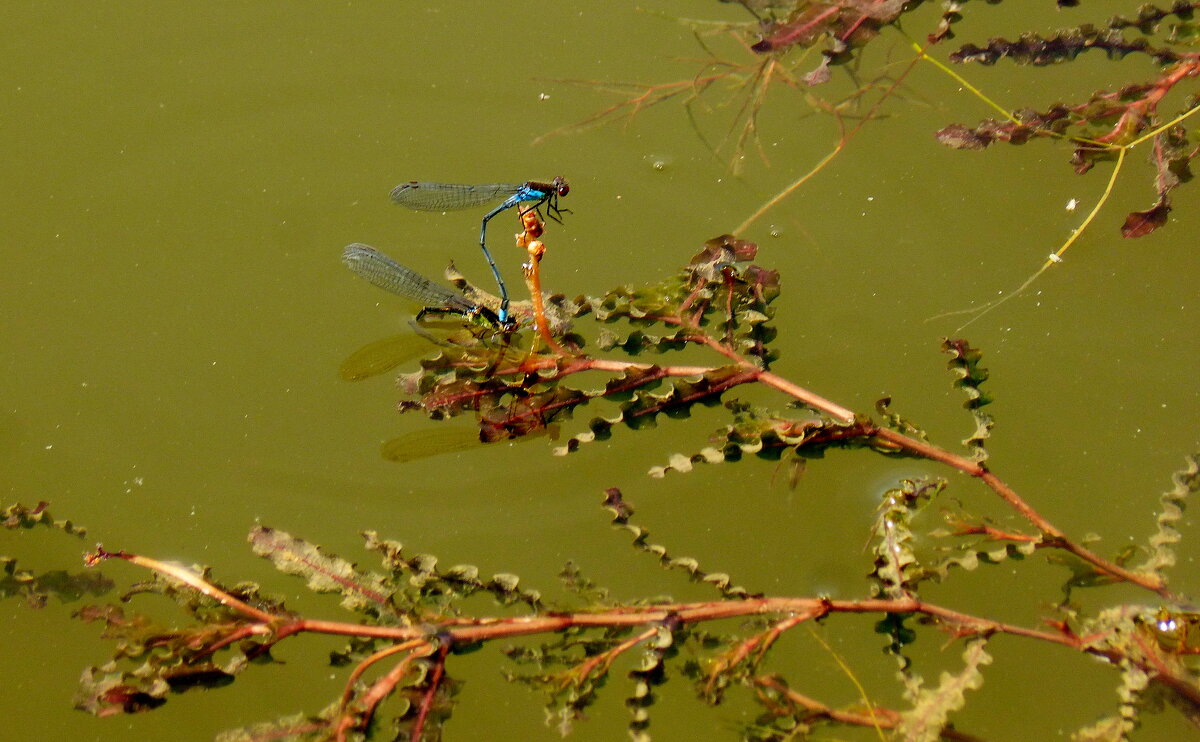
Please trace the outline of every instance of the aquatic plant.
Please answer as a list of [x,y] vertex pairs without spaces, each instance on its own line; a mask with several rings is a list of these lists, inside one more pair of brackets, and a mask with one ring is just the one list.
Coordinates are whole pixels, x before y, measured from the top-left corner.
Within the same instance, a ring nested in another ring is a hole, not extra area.
[[[295,535],[257,524],[248,535],[251,550],[316,593],[331,595],[350,616],[340,619],[297,612],[258,583],[227,583],[208,571],[98,545],[87,557],[92,566],[119,559],[147,570],[150,579],[124,589],[118,602],[89,605],[76,612],[114,643],[110,660],[85,670],[75,704],[98,716],[149,711],[175,694],[232,684],[246,672],[270,672],[275,646],[315,634],[346,638],[329,660],[344,673],[344,691],[326,707],[223,733],[220,740],[439,739],[456,703],[455,657],[489,643],[524,640],[506,648],[506,676],[544,694],[548,722],[565,733],[603,693],[624,693],[632,738],[648,740],[656,694],[665,682],[689,682],[701,703],[714,704],[741,692],[759,706],[759,715],[737,731],[744,740],[799,739],[826,727],[863,726],[906,740],[979,739],[952,722],[987,676],[1001,636],[1063,648],[1108,661],[1119,701],[1108,716],[1074,739],[1123,739],[1165,698],[1193,719],[1200,706],[1200,680],[1193,657],[1200,652],[1200,618],[1168,584],[1186,501],[1200,488],[1200,457],[1192,456],[1163,497],[1155,531],[1140,547],[1106,555],[1054,525],[989,466],[987,446],[994,428],[981,353],[961,338],[942,341],[954,385],[963,393],[970,424],[961,449],[941,446],[882,399],[872,414],[850,410],[771,372],[777,330],[772,305],[782,289],[777,272],[754,264],[756,245],[726,235],[709,241],[679,272],[647,287],[620,287],[599,296],[512,306],[526,326],[508,338],[464,317],[454,343],[443,343],[402,379],[403,409],[422,411],[435,421],[452,417],[474,419],[479,444],[546,434],[550,426],[576,427],[557,451],[566,456],[592,441],[651,428],[659,418],[687,419],[698,406],[724,408],[729,421],[690,454],[670,454],[652,476],[689,472],[697,464],[734,464],[754,458],[783,462],[795,478],[831,449],[928,461],[980,481],[1024,527],[971,513],[943,477],[905,478],[885,493],[868,532],[845,537],[864,541],[862,595],[844,599],[813,595],[772,595],[740,584],[734,575],[652,539],[625,494],[611,487],[602,496],[613,526],[654,563],[711,590],[712,598],[682,601],[666,596],[619,599],[568,562],[555,599],[505,573],[488,575],[472,565],[446,566],[374,531],[363,532],[364,546],[380,563],[367,570]],[[887,706],[866,692],[852,705],[823,699],[806,670],[768,661],[782,637],[806,627],[861,613],[876,617],[874,632],[897,664],[900,706]],[[1042,561],[1066,566],[1061,599],[1030,595],[1031,604],[1044,606],[1042,625],[1010,623],[927,598],[929,586],[993,568],[1033,569]],[[112,583],[39,576],[6,559],[7,589],[37,603],[54,593]],[[919,647],[944,641],[961,646],[960,665],[929,681]],[[53,520],[43,506],[5,510],[8,528],[48,527],[83,535],[74,524]],[[160,595],[188,619],[169,623],[127,605],[132,595]],[[641,361],[668,356],[688,347],[704,348],[720,360],[713,367]],[[752,406],[731,396],[751,385],[772,389],[783,402],[776,410]],[[1144,598],[1078,601],[1078,592],[1121,583]],[[596,322],[596,355],[571,323]],[[607,405],[611,411],[577,424],[573,418],[586,405]],[[583,371],[608,375],[603,384],[573,384]],[[532,315],[558,312],[557,331]]]

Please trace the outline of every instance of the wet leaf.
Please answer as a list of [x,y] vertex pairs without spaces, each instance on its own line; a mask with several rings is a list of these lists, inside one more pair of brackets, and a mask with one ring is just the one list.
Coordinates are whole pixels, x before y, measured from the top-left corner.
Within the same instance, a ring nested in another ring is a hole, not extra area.
[[988,379],[988,372],[980,364],[982,354],[962,339],[943,339],[942,350],[952,356],[948,366],[957,379],[954,385],[965,393],[967,397],[964,407],[971,411],[976,423],[976,430],[963,442],[976,462],[983,462],[989,457],[984,444],[990,436],[993,420],[989,414],[982,412],[980,408],[992,402],[991,397],[982,390],[981,385]]
[[605,491],[604,507],[613,513],[612,526],[631,535],[633,547],[652,556],[666,569],[684,571],[693,582],[709,585],[718,590],[725,599],[739,599],[751,597],[751,593],[741,586],[734,585],[728,574],[711,572],[701,567],[698,559],[691,557],[674,557],[664,545],[650,543],[650,531],[631,522],[635,510],[625,500],[620,490],[616,488],[611,488]]
[[1131,53],[1143,53],[1151,55],[1160,63],[1179,59],[1179,55],[1169,49],[1152,47],[1143,39],[1127,40],[1118,28],[1099,28],[1085,25],[1046,36],[1031,32],[1022,33],[1018,39],[1011,41],[1001,38],[991,38],[983,48],[967,43],[950,55],[951,62],[977,62],[988,66],[1002,59],[1009,59],[1019,64],[1045,66],[1070,61],[1086,51],[1095,49],[1104,51],[1110,59],[1120,59]]
[[303,577],[309,589],[319,593],[341,593],[343,607],[375,617],[403,618],[395,610],[390,597],[395,588],[383,576],[360,573],[352,563],[323,551],[320,547],[281,531],[263,526],[256,526],[250,532],[248,539],[256,555],[267,558],[282,572]]
[[1165,580],[1164,570],[1174,566],[1176,562],[1175,546],[1183,539],[1177,527],[1181,524],[1188,499],[1200,491],[1200,455],[1194,454],[1189,456],[1185,467],[1173,474],[1174,487],[1161,495],[1159,513],[1156,519],[1156,532],[1148,539],[1149,553],[1145,562],[1138,567],[1138,571],[1151,572],[1158,575]]
[[72,573],[64,570],[53,570],[38,574],[28,570],[21,570],[16,567],[16,560],[0,556],[0,598],[22,595],[30,608],[43,608],[51,595],[64,603],[76,602],[86,596],[99,597],[115,589],[115,582],[100,572],[89,570]]
[[71,535],[82,537],[86,535],[86,529],[78,526],[67,520],[55,520],[48,510],[49,503],[42,501],[33,507],[28,507],[18,503],[9,506],[0,511],[0,525],[11,530],[19,528],[27,529],[42,526],[60,530]]
[[364,531],[365,547],[381,555],[384,567],[391,573],[391,581],[400,587],[391,597],[406,615],[419,616],[427,614],[442,615],[456,612],[455,604],[468,597],[480,592],[489,594],[501,605],[523,603],[531,607],[539,606],[542,598],[537,590],[521,588],[518,576],[505,573],[498,573],[485,580],[479,577],[479,569],[472,565],[455,565],[443,570],[438,570],[436,557],[428,554],[406,554],[401,543],[380,538],[375,531]]
[[876,401],[876,411],[885,418],[886,425],[891,428],[908,436],[925,441],[929,440],[928,434],[921,428],[897,413],[891,411],[892,397],[883,397]]
[[965,706],[967,692],[981,688],[984,679],[980,668],[991,663],[993,658],[986,650],[987,640],[982,638],[969,641],[963,655],[964,667],[957,673],[942,672],[937,688],[927,688],[922,691],[913,709],[903,714],[897,730],[901,738],[914,742],[937,742],[949,723],[950,714]]
[[694,267],[709,266],[753,260],[757,256],[758,246],[755,242],[739,239],[728,233],[706,241],[704,248],[690,258],[689,265]]
[[[215,742],[315,742],[326,737],[331,724],[328,720],[320,717],[311,717],[300,713],[282,717],[273,721],[255,724],[222,732],[216,737]],[[362,740],[361,735],[349,735],[348,740]]]
[[914,517],[946,486],[945,480],[921,479],[904,479],[899,487],[888,490],[884,495],[873,526],[871,535],[874,564],[869,576],[875,581],[871,594],[891,599],[915,598],[917,584],[926,574],[913,546],[916,538],[912,529]]
[[1126,238],[1135,238],[1144,236],[1158,229],[1166,223],[1171,207],[1169,201],[1164,197],[1151,209],[1139,212],[1130,212],[1121,228],[1122,236]]
[[76,708],[100,717],[137,713],[154,709],[166,703],[165,696],[169,689],[166,683],[153,683],[147,688],[144,683],[127,673],[104,672],[96,668],[89,668],[84,671],[74,702]]

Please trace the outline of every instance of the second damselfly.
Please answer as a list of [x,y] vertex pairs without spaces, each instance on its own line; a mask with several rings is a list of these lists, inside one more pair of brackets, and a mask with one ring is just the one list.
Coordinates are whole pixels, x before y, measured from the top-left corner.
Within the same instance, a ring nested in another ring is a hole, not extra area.
[[501,327],[505,325],[491,309],[472,303],[462,296],[416,272],[375,249],[362,243],[355,243],[344,248],[342,260],[352,272],[378,287],[423,305],[417,319],[432,315],[458,315],[469,321],[477,321],[492,327]]

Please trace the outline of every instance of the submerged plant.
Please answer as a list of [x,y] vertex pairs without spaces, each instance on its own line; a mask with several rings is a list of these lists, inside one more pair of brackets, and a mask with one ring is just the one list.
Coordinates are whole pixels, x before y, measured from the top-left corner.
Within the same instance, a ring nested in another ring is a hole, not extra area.
[[[1143,237],[1166,225],[1173,206],[1170,194],[1193,179],[1190,165],[1200,146],[1184,124],[1200,107],[1194,83],[1200,72],[1196,12],[1200,3],[1179,0],[1168,5],[1142,4],[1132,13],[1052,31],[1029,30],[1012,40],[996,36],[981,44],[967,42],[948,55],[949,63],[991,65],[1006,62],[1033,68],[1067,64],[1102,54],[1113,64],[1131,56],[1149,58],[1157,70],[1134,84],[1122,80],[1075,101],[1047,103],[1021,100],[1002,105],[938,58],[935,51],[955,37],[954,28],[966,12],[982,13],[985,5],[956,0],[944,4],[944,11],[919,44],[899,25],[923,4],[889,0],[769,1],[739,0],[756,21],[742,24],[715,24],[689,20],[707,54],[694,76],[669,83],[614,85],[593,81],[567,81],[621,94],[623,99],[579,123],[551,133],[576,132],[623,116],[630,119],[646,108],[673,99],[684,100],[695,129],[700,132],[693,108],[703,105],[712,88],[722,85],[732,92],[719,106],[742,97],[725,141],[734,141],[730,164],[738,170],[752,142],[767,161],[758,139],[758,119],[776,83],[797,94],[777,104],[804,117],[810,111],[829,115],[837,125],[837,136],[829,151],[730,231],[743,237],[756,222],[825,170],[869,123],[888,114],[884,104],[896,100],[915,65],[927,61],[999,115],[972,125],[952,123],[932,133],[942,145],[961,150],[983,150],[998,142],[1022,144],[1043,138],[1069,145],[1070,155],[1064,157],[1079,175],[1111,162],[1109,177],[1097,201],[1067,239],[1044,254],[1040,267],[1011,292],[969,308],[945,312],[929,319],[965,314],[972,318],[954,331],[959,332],[985,313],[1025,291],[1046,271],[1059,263],[1107,205],[1131,152],[1140,147],[1149,161],[1155,199],[1148,208],[1128,212],[1119,231],[1126,238]],[[857,66],[867,45],[889,37],[913,50],[907,63],[890,59],[868,83],[859,84]],[[844,69],[857,88],[842,100],[824,100],[815,91],[837,67]],[[715,30],[736,39],[742,58],[715,53],[703,39]],[[810,55],[820,54],[820,62],[812,69]],[[1060,8],[1078,4],[1059,0]],[[1113,65],[1113,77],[1124,72]],[[724,144],[709,147],[716,154]]]
[[[569,301],[555,296],[512,308],[522,328],[500,336],[465,317],[454,342],[442,341],[416,371],[402,375],[403,409],[422,410],[433,419],[472,416],[482,441],[524,438],[570,422],[576,410],[595,402],[612,408],[575,429],[558,452],[568,454],[589,441],[619,433],[632,436],[663,416],[686,419],[697,405],[725,407],[730,420],[691,455],[672,455],[654,475],[688,471],[697,463],[732,463],[753,457],[792,462],[794,473],[832,447],[873,455],[924,459],[982,482],[1026,526],[1017,529],[971,513],[948,495],[949,481],[936,477],[904,479],[885,493],[868,533],[847,536],[866,540],[861,595],[839,600],[819,595],[771,595],[742,584],[736,576],[654,540],[621,490],[609,488],[602,499],[615,527],[656,564],[711,589],[711,598],[683,602],[666,596],[620,599],[567,563],[555,598],[507,573],[487,575],[471,565],[445,566],[371,530],[362,537],[380,566],[368,570],[296,536],[259,524],[248,534],[251,548],[282,572],[299,577],[312,592],[334,595],[351,617],[339,620],[299,613],[255,583],[227,584],[202,567],[186,567],[98,545],[87,560],[95,566],[115,558],[148,570],[152,579],[125,590],[121,602],[84,607],[77,615],[100,625],[115,647],[110,661],[85,670],[76,705],[99,716],[154,710],[176,693],[228,685],[247,672],[269,672],[275,645],[312,633],[345,637],[329,662],[343,674],[343,691],[325,707],[228,732],[220,740],[439,739],[458,700],[455,656],[499,640],[524,640],[505,649],[508,677],[543,694],[550,725],[567,732],[606,693],[624,693],[632,739],[649,739],[657,690],[667,682],[690,682],[700,702],[714,705],[737,692],[759,705],[757,717],[740,725],[739,736],[752,740],[804,739],[821,728],[862,726],[905,740],[982,739],[954,726],[954,719],[988,677],[1000,634],[1102,658],[1112,667],[1120,701],[1103,721],[1076,733],[1075,739],[1123,739],[1165,698],[1193,720],[1200,705],[1200,619],[1167,582],[1187,499],[1200,489],[1200,459],[1192,457],[1163,498],[1155,533],[1138,549],[1107,557],[1056,527],[986,464],[993,427],[980,352],[961,339],[944,341],[949,367],[972,421],[961,451],[939,445],[882,399],[873,416],[851,411],[771,372],[776,336],[772,305],[782,289],[777,272],[753,264],[755,245],[726,236],[711,240],[680,272],[657,283]],[[781,638],[801,628],[855,614],[875,616],[874,630],[899,668],[897,706],[867,696],[849,705],[822,699],[810,673],[769,660]],[[1014,624],[928,599],[926,586],[999,565],[1022,570],[1039,553],[1070,568],[1062,586],[1068,598],[1044,610],[1044,625]],[[919,646],[958,642],[962,660],[935,681],[925,679]],[[1113,602],[1086,609],[1070,597],[1082,590],[1119,582],[1147,602]],[[124,605],[135,594],[158,595],[173,602],[188,621],[166,623]],[[779,410],[754,407],[729,396],[749,383],[783,394]],[[694,345],[720,359],[712,366],[651,363]],[[39,512],[17,507],[8,510],[10,527],[34,523]],[[598,323],[597,339],[589,342],[565,321]],[[584,370],[608,375],[602,384],[573,383]],[[560,312],[554,330],[544,316]]]
[[[1130,55],[1150,57],[1159,68],[1157,77],[1115,89],[1095,91],[1087,100],[1004,112],[1004,120],[988,119],[973,127],[956,124],[937,132],[939,142],[958,149],[983,149],[996,142],[1022,144],[1037,138],[1064,139],[1074,147],[1069,163],[1079,175],[1088,172],[1099,162],[1116,162],[1115,176],[1130,149],[1149,142],[1156,199],[1152,208],[1129,213],[1120,231],[1127,238],[1144,236],[1164,225],[1171,209],[1170,192],[1192,178],[1190,163],[1200,150],[1182,123],[1196,111],[1200,101],[1194,90],[1178,90],[1200,74],[1200,52],[1191,51],[1200,30],[1194,18],[1197,3],[1177,2],[1168,9],[1144,4],[1133,17],[1116,16],[1099,26],[1083,25],[1046,34],[1029,31],[1012,40],[992,38],[982,47],[967,43],[949,56],[952,62],[994,65],[1002,61],[1036,67],[1069,63],[1086,54],[1102,54],[1115,61]],[[1165,113],[1159,109],[1174,95],[1174,109]]]
[[[700,704],[717,705],[736,695],[756,709],[731,733],[748,740],[793,740],[862,726],[882,738],[924,741],[984,739],[956,724],[1013,643],[1033,643],[1105,661],[1115,692],[1107,715],[1073,732],[1073,740],[1129,740],[1143,719],[1170,704],[1187,724],[1200,719],[1200,613],[1170,585],[1188,501],[1200,488],[1200,456],[1190,455],[1166,492],[1145,542],[1110,554],[1057,526],[1001,476],[987,449],[995,428],[982,353],[963,338],[944,338],[941,347],[966,410],[962,443],[942,444],[883,398],[871,412],[850,409],[778,374],[775,302],[784,287],[778,272],[757,264],[757,245],[731,234],[712,239],[678,271],[657,282],[574,298],[542,293],[538,271],[542,226],[534,213],[522,215],[531,302],[512,304],[502,320],[501,302],[452,277],[465,299],[410,272],[399,274],[421,290],[409,295],[444,311],[420,315],[412,333],[370,344],[345,360],[342,377],[362,380],[411,362],[399,377],[401,411],[427,415],[431,427],[448,420],[471,421],[470,432],[434,428],[384,444],[383,456],[400,460],[494,442],[561,436],[560,456],[615,435],[637,435],[662,419],[687,420],[700,407],[723,411],[723,422],[680,452],[664,451],[652,477],[684,475],[702,464],[736,466],[752,458],[778,462],[793,484],[833,448],[858,457],[902,457],[968,476],[990,492],[1010,520],[976,512],[955,495],[961,484],[935,474],[893,481],[864,532],[844,535],[860,544],[863,580],[856,596],[771,595],[708,558],[654,539],[622,490],[595,483],[613,527],[650,564],[683,576],[709,594],[688,601],[660,595],[621,598],[572,563],[563,565],[557,590],[535,589],[511,573],[488,574],[473,565],[446,565],[374,530],[361,534],[376,567],[367,569],[300,537],[259,524],[247,536],[253,552],[348,612],[339,618],[302,612],[257,583],[224,581],[202,566],[187,567],[101,545],[86,557],[93,568],[117,559],[147,571],[149,580],[126,587],[115,601],[81,607],[78,618],[98,625],[114,647],[110,658],[84,670],[75,704],[98,717],[147,712],[188,691],[233,692],[244,672],[271,673],[276,644],[315,634],[342,638],[328,659],[343,684],[328,704],[225,733],[220,740],[430,740],[454,733],[450,716],[460,702],[457,657],[502,640],[504,675],[542,695],[549,725],[566,733],[606,694],[623,696],[631,739],[649,739],[657,698],[666,683],[688,684]],[[1153,54],[1172,82],[1097,95],[1087,102],[943,131],[943,142],[970,146],[1043,137],[1069,138],[1083,170],[1146,141],[1154,142],[1162,214],[1148,213],[1134,231],[1147,232],[1165,218],[1166,193],[1185,178],[1193,151],[1179,126],[1195,107],[1189,100],[1172,121],[1156,120],[1158,101],[1193,75],[1186,53],[1172,57],[1116,38],[1115,32],[1158,33],[1169,18],[1180,44],[1192,35],[1189,3],[1110,22],[1107,31],[989,42],[961,59],[1069,62],[1085,49]],[[817,73],[849,59],[914,6],[891,2],[784,3],[744,1],[762,20],[746,50],[759,55],[750,75],[760,93],[770,80],[801,81],[779,61],[791,51],[823,43]],[[885,703],[857,681],[858,670],[812,632],[859,691],[854,701],[832,696],[811,668],[788,663],[780,642],[818,624],[853,627],[856,613],[874,619],[860,640],[883,646],[895,668],[895,689]],[[1008,622],[953,603],[938,586],[1002,566],[1020,578],[1044,563],[1066,567],[1058,586],[1023,598],[1040,621]],[[40,607],[52,596],[74,601],[114,590],[104,571],[40,573],[5,556],[2,593]],[[77,526],[52,519],[42,505],[7,508],[2,523],[12,530],[45,527],[80,536]],[[950,3],[929,43],[949,39],[963,3]],[[167,620],[161,604],[135,611],[134,596],[164,599],[183,618]],[[705,88],[703,82],[655,92],[632,107]],[[954,646],[956,661],[933,666],[924,648]],[[861,127],[843,131],[824,167]],[[756,389],[756,405],[734,395]],[[777,556],[782,569],[792,568],[787,551]],[[1095,590],[1120,584],[1119,594]]]

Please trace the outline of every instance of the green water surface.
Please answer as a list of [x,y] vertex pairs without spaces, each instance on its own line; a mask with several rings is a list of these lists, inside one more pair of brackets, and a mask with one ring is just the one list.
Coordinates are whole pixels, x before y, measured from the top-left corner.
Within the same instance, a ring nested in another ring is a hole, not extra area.
[[[667,85],[699,76],[710,51],[743,65],[757,62],[735,35],[678,20],[746,21],[741,9],[713,2],[525,4],[471,2],[6,3],[0,112],[4,244],[0,248],[0,500],[51,503],[54,513],[88,526],[88,538],[0,532],[0,550],[34,569],[79,569],[78,555],[95,543],[187,564],[208,564],[226,581],[256,580],[316,617],[348,618],[250,554],[243,537],[256,521],[289,531],[373,567],[357,533],[369,528],[443,560],[518,575],[549,591],[567,559],[622,598],[666,594],[689,600],[714,597],[631,549],[599,504],[604,487],[621,486],[656,540],[767,594],[866,596],[869,555],[862,549],[881,493],[902,477],[940,473],[975,511],[1002,512],[980,489],[931,464],[845,451],[812,463],[794,491],[772,462],[749,461],[650,480],[647,469],[699,449],[727,418],[719,408],[554,457],[546,441],[493,445],[395,464],[379,455],[383,441],[436,428],[419,414],[397,415],[390,374],[351,384],[338,378],[339,363],[365,344],[405,332],[411,308],[354,277],[338,261],[344,244],[364,241],[435,277],[450,260],[486,287],[490,276],[474,242],[480,213],[414,214],[389,204],[388,191],[400,181],[498,182],[568,177],[565,225],[549,225],[545,287],[572,296],[658,279],[684,263],[709,238],[730,231],[835,148],[839,126],[784,83],[773,86],[761,109],[757,139],[737,163],[735,116],[749,93],[733,80],[718,81],[685,109],[684,95],[608,125],[533,141],[621,101],[621,95],[566,80]],[[949,448],[974,429],[937,347],[968,318],[931,316],[987,301],[1025,281],[1096,203],[1111,169],[1074,176],[1068,146],[1048,142],[955,153],[933,140],[938,127],[992,115],[983,103],[930,65],[920,65],[830,166],[740,234],[761,244],[758,262],[782,272],[778,373],[852,409],[866,411],[884,394]],[[1198,442],[1197,187],[1179,188],[1169,226],[1136,242],[1118,236],[1125,213],[1154,203],[1147,153],[1134,152],[1107,208],[1065,259],[1025,293],[958,332],[984,351],[995,399],[991,466],[1057,525],[1076,537],[1095,532],[1106,555],[1151,533],[1157,497]],[[106,659],[112,646],[70,615],[80,602],[34,610],[15,597],[0,602],[0,667],[7,690],[0,739],[207,740],[223,729],[323,707],[341,691],[346,671],[324,665],[334,641],[302,638],[276,651],[284,665],[251,668],[231,687],[176,696],[154,713],[100,720],[71,709],[79,672]],[[998,658],[959,727],[993,740],[1053,739],[1116,709],[1115,673],[1096,662],[1012,640],[992,647]],[[454,674],[466,683],[445,739],[557,739],[543,723],[540,696],[502,681],[491,649],[461,659]],[[1145,58],[1110,63],[1098,55],[1051,69],[961,67],[962,72],[1001,104],[1040,106],[1148,77],[1153,68]],[[1036,560],[964,576],[944,598],[981,614],[1035,626],[1059,597],[1063,572]],[[730,739],[756,709],[742,698],[710,710],[680,681],[664,689],[651,729],[659,739]],[[971,4],[961,41],[1103,19],[1135,4],[1108,2],[1065,11]],[[897,705],[894,666],[865,620],[843,620],[819,628],[879,703]],[[905,37],[888,29],[859,64],[810,92],[834,103],[879,75],[900,76],[914,55]],[[803,658],[805,692],[836,706],[856,704],[859,694],[831,657],[795,637],[780,657]],[[625,739],[623,669],[573,739]],[[522,256],[508,245],[515,220],[498,217],[488,240],[518,299]],[[1175,586],[1184,593],[1200,584],[1186,541]],[[103,569],[122,586],[146,576],[125,564]],[[937,14],[932,6],[904,26],[922,38]],[[785,401],[762,389],[735,396],[777,408]],[[150,599],[136,599],[166,622],[179,617]],[[1132,591],[1093,598],[1154,602]],[[960,650],[929,648],[953,668]],[[1169,714],[1158,737],[1183,734]]]

